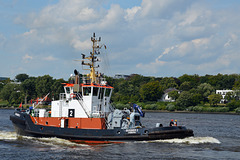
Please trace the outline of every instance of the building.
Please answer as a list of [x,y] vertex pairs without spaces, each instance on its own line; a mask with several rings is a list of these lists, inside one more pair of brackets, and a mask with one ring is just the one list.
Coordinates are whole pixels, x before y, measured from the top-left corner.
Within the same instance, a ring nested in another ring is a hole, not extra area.
[[163,95],[161,99],[161,101],[166,102],[174,102],[175,100],[170,97],[169,97],[168,93],[172,91],[178,91],[179,95],[180,93],[180,91],[175,88],[170,88],[165,90]]
[[228,92],[234,93],[233,92],[233,90],[216,90],[216,94],[218,94],[222,95],[222,99],[221,99],[220,103],[225,103],[226,102],[225,97]]
[[126,79],[130,77],[129,75],[116,74],[114,77],[116,79],[122,79],[120,78]]
[[5,77],[0,77],[0,81],[2,81],[10,79],[11,78]]

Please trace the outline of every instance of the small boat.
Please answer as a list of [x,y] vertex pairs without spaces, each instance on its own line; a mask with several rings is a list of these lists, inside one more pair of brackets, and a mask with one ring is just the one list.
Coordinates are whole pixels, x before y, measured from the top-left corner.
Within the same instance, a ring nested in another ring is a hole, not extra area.
[[64,84],[64,93],[60,93],[59,100],[55,100],[51,102],[51,110],[37,108],[38,105],[31,107],[26,110],[20,109],[16,109],[14,113],[10,118],[18,134],[27,136],[40,137],[56,137],[78,142],[93,142],[100,143],[132,141],[143,141],[163,139],[182,138],[189,137],[194,135],[192,130],[188,129],[184,126],[163,126],[159,123],[156,123],[156,127],[149,128],[141,123],[141,118],[145,116],[140,107],[136,104],[132,104],[132,108],[122,110],[116,109],[111,105],[110,100],[113,91],[113,87],[109,85],[103,75],[96,72],[96,68],[100,66],[95,64],[99,61],[98,56],[100,53],[100,49],[105,45],[99,45],[102,37],[96,38],[94,33],[91,38],[92,44],[92,51],[89,56],[82,54],[82,65],[89,67],[90,73],[84,76],[80,74],[77,70],[74,70],[74,75],[71,76],[69,82]]

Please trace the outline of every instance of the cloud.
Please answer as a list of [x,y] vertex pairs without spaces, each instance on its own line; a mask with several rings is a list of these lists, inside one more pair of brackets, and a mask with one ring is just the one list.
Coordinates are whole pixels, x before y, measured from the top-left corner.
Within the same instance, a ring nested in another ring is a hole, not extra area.
[[54,61],[58,59],[52,56],[46,56],[48,57],[44,57],[43,60],[50,61]]
[[[237,61],[239,54],[240,18],[237,16],[239,8],[239,2],[233,2],[233,5],[224,5],[222,1],[207,3],[207,1],[177,0],[143,0],[139,5],[128,7],[124,7],[111,1],[77,0],[61,0],[55,3],[47,5],[38,11],[25,13],[20,12],[12,21],[16,24],[13,28],[22,28],[18,31],[10,33],[13,35],[7,35],[5,31],[0,30],[0,48],[2,53],[6,52],[5,59],[11,56],[20,57],[24,61],[30,63],[38,59],[39,63],[34,62],[36,68],[53,67],[49,62],[53,62],[56,66],[66,64],[69,70],[80,66],[70,62],[74,59],[79,59],[81,53],[92,51],[90,38],[93,32],[102,37],[102,42],[108,45],[108,57],[110,60],[110,64],[113,69],[112,74],[116,72],[126,74],[137,73],[147,75],[162,76],[166,75],[173,76],[179,76],[183,73],[204,74],[206,73],[211,74],[225,72],[229,71],[239,73],[238,69],[240,65]],[[18,58],[14,61],[9,61],[9,63],[17,64]],[[59,77],[61,73],[55,72],[54,74]],[[68,72],[65,66],[62,72]],[[35,72],[33,71],[26,67],[26,71]],[[111,7],[106,8],[106,4]]]
[[30,60],[33,60],[33,57],[28,54],[25,54],[22,58],[24,62],[28,63]]
[[83,42],[78,39],[72,39],[71,44],[73,47],[74,48],[77,50],[90,50],[91,48],[91,42],[88,40],[90,39],[88,39],[84,41]]
[[124,17],[127,21],[130,21],[134,19],[136,14],[141,8],[140,6],[136,6],[134,7],[130,8],[132,9],[129,8],[125,10],[126,14]]

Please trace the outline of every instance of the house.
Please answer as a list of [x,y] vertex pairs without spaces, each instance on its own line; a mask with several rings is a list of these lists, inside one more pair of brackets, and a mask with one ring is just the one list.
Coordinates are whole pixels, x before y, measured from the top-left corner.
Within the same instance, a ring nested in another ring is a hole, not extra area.
[[126,79],[130,77],[129,75],[116,74],[114,77],[116,79],[122,79],[120,78]]
[[5,77],[0,77],[0,81],[4,81],[9,79],[11,78]]
[[168,93],[175,90],[176,92],[177,90],[180,95],[180,91],[175,88],[170,88],[165,90],[163,95],[160,101],[167,102],[174,102],[175,100],[170,97],[169,97]]
[[222,99],[221,99],[220,103],[225,103],[226,102],[225,97],[228,92],[234,93],[233,92],[233,90],[216,90],[216,94],[218,94],[222,95]]

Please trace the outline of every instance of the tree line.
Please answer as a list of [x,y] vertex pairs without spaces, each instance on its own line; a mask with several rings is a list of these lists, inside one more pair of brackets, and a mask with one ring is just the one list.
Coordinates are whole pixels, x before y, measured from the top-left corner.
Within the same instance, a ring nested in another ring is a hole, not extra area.
[[66,83],[67,82],[63,79],[54,79],[51,76],[47,75],[36,77],[30,77],[26,74],[19,74],[15,77],[15,81],[7,80],[2,82],[0,86],[0,99],[8,101],[8,105],[20,104],[21,102],[24,103],[28,103],[31,99],[35,99],[38,97],[42,97],[42,98],[49,93],[50,93],[50,97],[53,99],[58,99],[60,93],[64,92],[62,83]]
[[[117,108],[128,107],[129,102],[134,103],[142,104],[144,109],[182,110],[198,110],[200,105],[210,104],[213,107],[219,107],[218,103],[221,101],[221,95],[216,94],[216,90],[230,89],[235,91],[232,93],[228,93],[225,97],[226,102],[228,102],[223,110],[233,111],[240,107],[240,103],[239,99],[240,95],[240,74],[223,74],[199,76],[200,75],[189,75],[185,74],[177,78],[175,77],[148,77],[136,74],[132,74],[126,79],[116,79],[112,77],[105,76],[109,85],[113,86],[114,90],[111,99]],[[21,82],[20,84],[16,83],[11,83],[11,80],[0,82],[0,99],[7,100],[10,105],[17,104],[39,97],[43,97],[49,92],[52,99],[58,99],[60,93],[64,92],[62,83],[66,83],[65,79],[55,79],[48,75],[36,77],[30,77],[26,74],[20,74],[15,77],[15,82]],[[173,87],[175,90],[169,92],[169,96],[176,101],[171,103],[159,102],[164,94],[165,90]]]
[[[109,76],[107,82],[114,87],[114,91],[112,97],[113,102],[118,106],[125,106],[120,104],[127,104],[128,102],[135,103],[141,103],[144,109],[183,110],[193,110],[204,109],[200,107],[208,104],[212,107],[222,107],[218,105],[223,96],[216,94],[216,90],[220,90],[227,89],[234,90],[234,93],[228,93],[225,97],[225,102],[228,102],[222,110],[225,111],[233,111],[237,108],[240,107],[240,103],[239,99],[240,95],[240,75],[238,74],[222,75],[224,74],[210,75],[200,76],[196,74],[194,75],[189,75],[185,74],[177,78],[175,77],[145,77],[141,75],[133,74],[129,78],[125,79],[115,79]],[[177,89],[168,93],[170,97],[176,102],[168,103],[159,102],[165,91],[165,90],[171,88]]]

